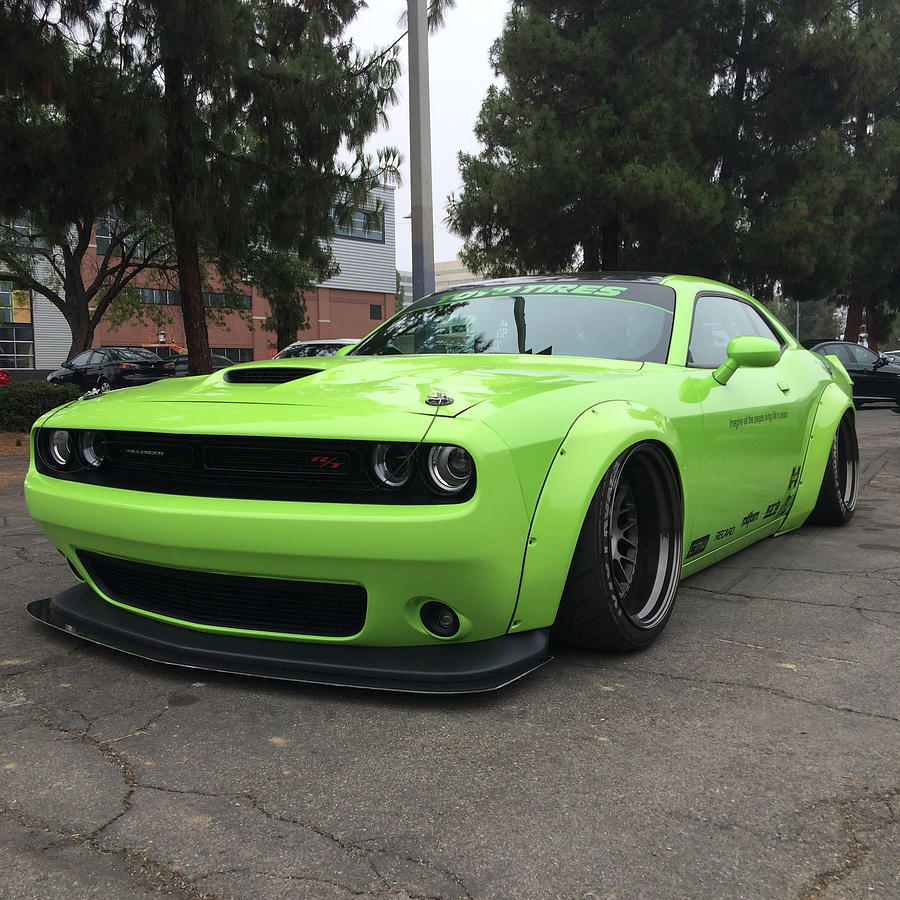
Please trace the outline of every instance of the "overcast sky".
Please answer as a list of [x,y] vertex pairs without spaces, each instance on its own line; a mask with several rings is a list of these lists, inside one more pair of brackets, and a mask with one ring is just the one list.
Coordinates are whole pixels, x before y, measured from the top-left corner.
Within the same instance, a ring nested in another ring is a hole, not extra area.
[[[489,48],[500,34],[510,5],[510,0],[457,0],[457,6],[447,13],[444,28],[429,37],[429,49],[435,262],[451,261],[461,246],[461,240],[448,232],[445,222],[447,196],[462,189],[457,159],[459,151],[477,152],[479,146],[473,134],[473,128],[488,86],[495,81],[488,59]],[[410,213],[409,170],[409,120],[407,75],[408,47],[405,38],[399,47],[403,74],[397,85],[398,105],[388,110],[389,128],[380,132],[370,143],[372,147],[396,145],[404,157],[402,169],[403,184],[396,190],[396,252],[398,270],[411,270],[411,233],[409,220],[403,218]],[[362,11],[348,30],[354,41],[362,50],[388,46],[405,30],[397,21],[406,8],[406,0],[368,0],[369,8]]]

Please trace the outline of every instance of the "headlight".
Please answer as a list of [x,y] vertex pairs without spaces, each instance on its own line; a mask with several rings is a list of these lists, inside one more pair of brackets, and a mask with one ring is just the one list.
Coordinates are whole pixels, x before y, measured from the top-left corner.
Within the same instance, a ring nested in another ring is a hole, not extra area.
[[88,431],[82,433],[79,439],[79,447],[80,455],[86,465],[91,468],[99,468],[106,459],[107,447],[106,435],[102,432]]
[[413,469],[411,462],[411,458],[413,451],[410,445],[381,443],[375,445],[372,454],[372,466],[375,477],[382,487],[390,489],[398,489],[403,487],[410,479]]
[[72,437],[68,431],[64,430],[51,430],[48,436],[48,443],[47,445],[51,463],[58,468],[65,468],[69,463],[72,457],[73,447]]
[[464,490],[469,483],[474,472],[474,463],[469,453],[461,447],[450,445],[438,445],[431,448],[428,452],[426,462],[426,470],[432,485],[442,492],[450,494],[455,494]]

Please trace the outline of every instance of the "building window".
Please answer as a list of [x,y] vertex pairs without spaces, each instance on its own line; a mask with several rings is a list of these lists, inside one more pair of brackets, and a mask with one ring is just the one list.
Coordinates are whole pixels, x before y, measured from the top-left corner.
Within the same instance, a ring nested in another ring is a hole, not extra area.
[[240,308],[251,309],[251,295],[245,295],[233,296],[226,298],[225,293],[203,293],[203,300],[204,306],[218,308]]
[[31,295],[29,291],[14,289],[12,283],[7,281],[0,281],[0,368],[14,369],[34,368],[34,337],[32,321]]
[[253,352],[252,348],[213,348],[212,352],[216,354],[224,356],[235,363],[248,362],[253,361]]
[[382,320],[383,316],[383,312],[381,304],[370,304],[370,320]]
[[97,254],[104,256],[108,253],[111,240],[111,229],[109,217],[102,217],[95,220],[95,241]]
[[95,220],[94,226],[96,253],[102,256],[107,255],[115,239],[117,243],[115,255],[120,256],[126,255],[133,260],[142,260],[146,258],[146,247],[144,241],[129,244],[125,242],[129,239],[121,237],[121,232],[128,230],[124,224],[116,219],[113,215],[106,215]]
[[181,297],[179,291],[170,290],[142,288],[140,291],[141,302],[149,304],[179,306],[181,305]]
[[338,221],[336,214],[334,214],[334,221],[335,235],[348,238],[381,243],[385,243],[384,213],[375,214],[371,211],[367,214],[360,210],[355,210],[350,213],[349,220],[342,223]]
[[[148,304],[157,305],[180,306],[182,301],[180,292],[175,290],[140,288],[141,302]],[[207,293],[202,294],[204,306],[218,308],[251,308],[251,295],[234,296],[227,298],[224,293]]]

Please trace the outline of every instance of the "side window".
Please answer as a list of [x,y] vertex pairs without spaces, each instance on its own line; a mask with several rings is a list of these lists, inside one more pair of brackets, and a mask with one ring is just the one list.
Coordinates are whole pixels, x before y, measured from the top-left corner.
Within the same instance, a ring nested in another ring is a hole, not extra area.
[[874,352],[860,345],[855,345],[847,348],[851,357],[857,364],[869,367],[872,367],[879,357]]
[[96,350],[91,353],[89,364],[94,365],[98,365],[103,363],[107,361],[108,354],[101,351]]
[[726,360],[728,343],[734,337],[748,335],[760,336],[775,340],[779,345],[783,343],[781,338],[751,305],[735,298],[709,295],[696,299],[687,361],[689,366],[701,368],[716,368]]
[[851,364],[853,360],[847,347],[842,344],[835,343],[826,345],[821,352],[826,355],[835,355],[845,366]]
[[77,367],[87,365],[91,355],[91,351],[86,351],[80,354],[79,354],[70,361],[70,365]]

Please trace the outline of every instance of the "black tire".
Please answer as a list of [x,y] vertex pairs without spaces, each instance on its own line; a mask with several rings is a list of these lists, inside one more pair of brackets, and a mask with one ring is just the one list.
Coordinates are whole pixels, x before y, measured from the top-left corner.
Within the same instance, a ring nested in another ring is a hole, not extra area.
[[113,387],[109,380],[105,378],[99,378],[97,386],[101,393],[106,393],[110,391]]
[[555,642],[583,649],[622,651],[636,651],[649,645],[663,632],[672,610],[680,578],[682,557],[682,506],[680,489],[669,457],[660,445],[644,442],[628,449],[614,461],[600,483],[589,507],[576,547],[552,634]]
[[842,419],[835,433],[816,504],[808,519],[810,523],[824,525],[838,525],[845,524],[853,517],[857,501],[859,478],[859,458],[858,445],[854,422],[851,414],[847,413]]

